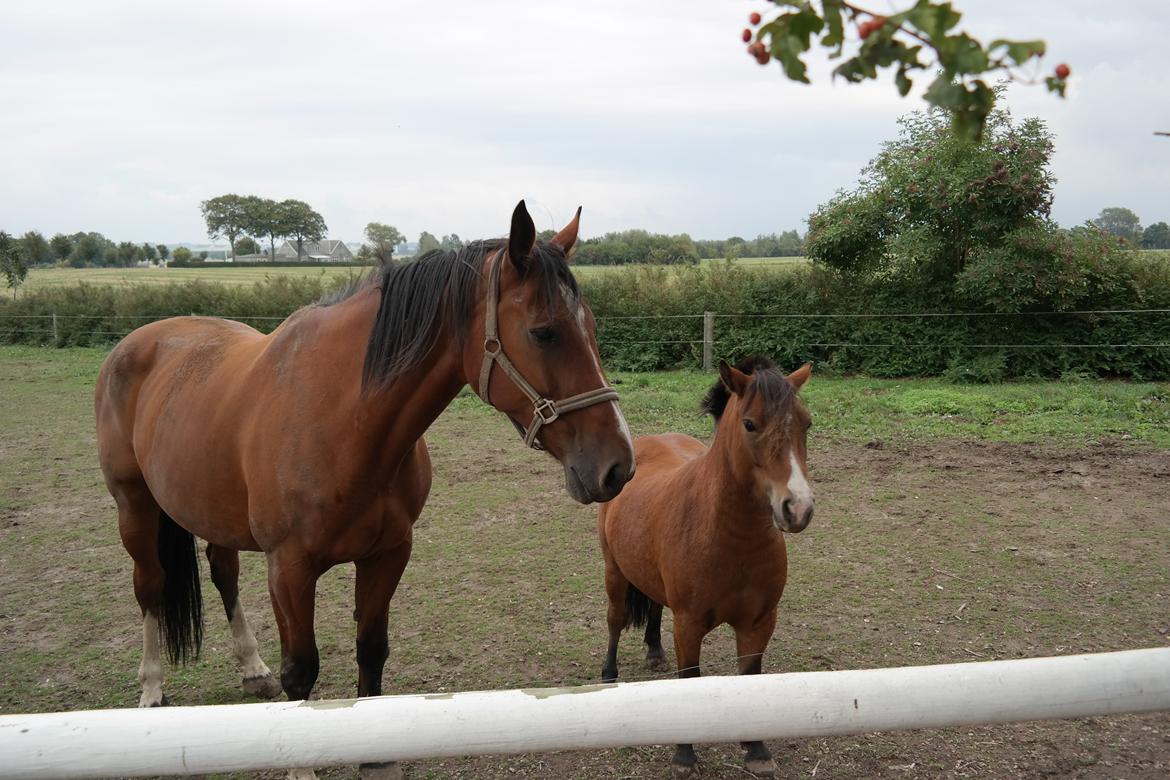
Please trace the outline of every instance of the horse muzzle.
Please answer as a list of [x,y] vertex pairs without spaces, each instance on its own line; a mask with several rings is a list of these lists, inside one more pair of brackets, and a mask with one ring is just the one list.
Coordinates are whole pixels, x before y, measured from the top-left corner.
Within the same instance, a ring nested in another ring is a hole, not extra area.
[[587,458],[581,458],[572,460],[566,459],[563,463],[567,493],[578,503],[587,504],[612,500],[633,477],[635,468],[632,452],[630,458],[619,458],[611,462],[599,463]]
[[773,522],[777,529],[785,533],[798,533],[804,530],[811,522],[814,512],[814,503],[811,496],[804,498],[787,497],[780,502],[779,507],[773,501]]

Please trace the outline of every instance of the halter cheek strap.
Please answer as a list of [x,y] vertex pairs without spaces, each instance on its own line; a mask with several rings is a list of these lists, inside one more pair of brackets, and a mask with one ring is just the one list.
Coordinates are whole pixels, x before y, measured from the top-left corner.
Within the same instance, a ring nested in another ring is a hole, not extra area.
[[529,399],[533,405],[532,421],[522,435],[526,446],[536,449],[544,449],[535,438],[542,426],[553,423],[563,414],[600,403],[619,400],[619,394],[611,387],[605,386],[584,392],[558,401],[545,398],[526,381],[504,353],[498,332],[497,315],[501,269],[505,261],[505,255],[502,251],[497,256],[489,274],[487,297],[484,345],[484,356],[479,379],[478,393],[483,400],[490,405],[489,388],[493,366],[497,365]]

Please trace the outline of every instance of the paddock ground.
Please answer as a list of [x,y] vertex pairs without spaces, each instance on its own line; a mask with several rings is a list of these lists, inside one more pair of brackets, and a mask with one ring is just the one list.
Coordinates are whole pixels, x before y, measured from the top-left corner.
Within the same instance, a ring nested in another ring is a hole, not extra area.
[[[764,670],[807,671],[984,660],[1167,646],[1170,634],[1170,385],[1087,383],[960,388],[933,381],[814,378],[805,391],[815,422],[809,447],[818,514],[809,530],[790,539],[790,580]],[[560,467],[544,455],[525,450],[506,421],[466,394],[454,403],[427,435],[436,469],[432,497],[417,527],[414,557],[392,606],[388,694],[580,684],[598,679],[605,644],[604,597],[593,509],[573,505],[562,489]],[[103,350],[55,350],[3,347],[0,358],[0,713],[134,706],[141,629],[131,588],[131,564],[117,540],[113,507],[96,467],[91,390]],[[770,742],[784,778],[1165,778],[1170,772],[1170,714]],[[409,778],[667,778],[671,747],[410,762]],[[676,373],[616,376],[634,433],[677,430],[705,436],[710,427],[693,412],[710,376]],[[317,620],[323,670],[315,694],[323,699],[354,694],[352,567],[338,567],[320,581]],[[230,635],[204,570],[207,635],[202,661],[167,675],[166,693],[174,704],[243,703],[229,651]],[[270,667],[279,665],[279,649],[259,555],[242,555],[242,596]],[[736,746],[711,745],[698,748],[705,778],[746,778]],[[729,630],[720,629],[704,644],[704,672],[727,675],[735,651]],[[619,658],[625,680],[648,678],[638,636],[627,635]],[[352,777],[349,768],[322,772],[323,777]]]

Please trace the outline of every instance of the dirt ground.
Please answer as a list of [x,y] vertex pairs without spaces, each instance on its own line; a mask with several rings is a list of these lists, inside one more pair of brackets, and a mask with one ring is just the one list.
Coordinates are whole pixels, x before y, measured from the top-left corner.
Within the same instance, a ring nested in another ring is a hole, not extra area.
[[[1170,635],[1170,452],[1114,439],[1089,443],[1009,444],[960,439],[814,440],[810,457],[818,514],[807,532],[789,538],[790,577],[765,672],[863,668],[1054,655],[1168,646]],[[391,608],[392,643],[386,678],[388,694],[578,684],[597,681],[605,645],[604,602],[594,509],[576,506],[564,494],[558,464],[522,448],[505,422],[476,407],[456,404],[428,434],[436,470],[431,500],[417,528],[414,557]],[[140,630],[131,588],[129,560],[117,541],[112,505],[94,465],[93,436],[84,425],[87,399],[80,393],[0,440],[0,460],[17,464],[0,505],[0,713],[135,705]],[[1170,713],[769,743],[784,778],[1164,778],[1170,776]],[[408,762],[407,778],[667,778],[670,746]],[[353,695],[352,567],[338,567],[319,582],[317,624],[323,672],[314,695],[329,698]],[[205,573],[207,636],[202,661],[188,669],[168,670],[166,691],[175,705],[244,702],[232,664],[227,631]],[[241,591],[267,663],[277,668],[280,650],[263,580],[263,558],[244,555]],[[747,778],[737,745],[703,745],[697,749],[705,778]],[[704,645],[704,673],[729,674],[735,649],[729,630],[719,629]],[[638,636],[626,635],[621,650],[622,680],[651,678]],[[324,770],[321,777],[356,777],[350,767]],[[57,418],[74,433],[49,435]],[[664,620],[664,643],[672,660],[669,618]],[[237,777],[283,777],[279,772]]]

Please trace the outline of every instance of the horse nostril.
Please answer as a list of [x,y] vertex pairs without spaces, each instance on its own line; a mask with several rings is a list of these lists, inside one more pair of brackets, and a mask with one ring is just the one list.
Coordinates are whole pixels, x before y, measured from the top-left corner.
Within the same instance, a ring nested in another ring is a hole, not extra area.
[[795,521],[795,517],[793,509],[794,501],[790,498],[785,498],[782,503],[782,516],[786,525],[791,526]]
[[627,472],[620,463],[615,462],[606,472],[601,485],[604,492],[608,495],[615,496],[629,479],[632,475],[632,468]]
[[814,511],[814,506],[810,505],[802,521],[802,527],[806,527],[810,524],[813,517]]

